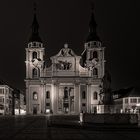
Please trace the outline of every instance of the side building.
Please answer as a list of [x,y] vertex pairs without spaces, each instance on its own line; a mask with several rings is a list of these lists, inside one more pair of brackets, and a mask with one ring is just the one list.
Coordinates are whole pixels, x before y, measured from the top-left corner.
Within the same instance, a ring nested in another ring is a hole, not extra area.
[[13,109],[13,104],[12,95],[13,89],[7,85],[6,85],[2,83],[0,83],[0,115],[12,115]]
[[0,115],[21,115],[19,114],[23,115],[26,114],[25,96],[23,92],[17,89],[12,87],[13,86],[9,86],[6,82],[1,81],[0,84]]
[[113,91],[114,109],[114,113],[140,113],[140,89],[136,87],[130,87],[128,88],[121,89],[119,90]]
[[14,87],[13,94],[13,115],[25,115],[26,113],[25,96],[24,92],[18,89],[15,89]]

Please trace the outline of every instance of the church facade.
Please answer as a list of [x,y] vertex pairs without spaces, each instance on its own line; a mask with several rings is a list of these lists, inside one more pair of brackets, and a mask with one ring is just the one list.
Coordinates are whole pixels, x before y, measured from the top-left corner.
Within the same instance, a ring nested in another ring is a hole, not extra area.
[[39,35],[39,25],[37,21],[36,15],[35,13],[32,25],[32,34],[29,40],[28,45],[26,49],[26,62],[25,60],[26,68],[26,76],[25,80],[26,88],[26,108],[27,114],[45,114],[49,112],[53,113],[58,115],[65,114],[75,115],[81,112],[96,113],[104,113],[103,101],[101,93],[103,85],[102,80],[105,74],[105,62],[104,53],[105,47],[103,47],[101,42],[96,32],[96,28],[97,26],[94,18],[94,14],[92,9],[91,18],[89,24],[89,33],[87,39],[83,45],[83,53],[79,56],[67,45],[69,44],[64,44],[64,46],[56,55],[51,57],[51,65],[47,67],[44,59],[45,53],[45,49],[42,41]]

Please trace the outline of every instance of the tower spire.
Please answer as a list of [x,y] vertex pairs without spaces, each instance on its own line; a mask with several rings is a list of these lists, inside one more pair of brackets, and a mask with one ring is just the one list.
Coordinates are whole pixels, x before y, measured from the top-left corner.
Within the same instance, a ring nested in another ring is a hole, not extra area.
[[98,37],[96,29],[97,29],[97,25],[95,20],[94,11],[94,4],[92,1],[91,6],[91,16],[89,24],[89,33],[86,41],[88,42],[91,41],[100,41],[100,38]]
[[39,35],[39,25],[37,20],[36,11],[37,7],[36,9],[37,6],[35,2],[34,4],[34,10],[33,8],[34,12],[34,16],[31,28],[32,30],[31,36],[29,40],[29,42],[37,41],[38,42],[42,42],[42,41]]

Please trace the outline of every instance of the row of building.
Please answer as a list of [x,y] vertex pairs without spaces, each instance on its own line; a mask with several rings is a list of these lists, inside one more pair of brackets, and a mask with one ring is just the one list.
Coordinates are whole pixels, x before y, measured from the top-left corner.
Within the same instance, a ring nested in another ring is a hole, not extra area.
[[[113,91],[112,92],[112,104],[110,104],[110,113],[140,113],[140,89],[137,87],[130,87],[121,89]],[[2,82],[0,82],[0,115],[25,115],[26,113],[25,97],[23,92],[15,88],[12,88],[6,84]],[[85,95],[84,94],[82,98],[86,99]],[[47,95],[47,97],[48,99],[50,95]],[[94,113],[100,113],[98,112],[91,112]],[[97,98],[97,95],[96,97],[94,96],[93,98]],[[49,111],[49,108],[48,109]]]
[[25,99],[24,92],[21,92],[23,91],[17,89],[10,86],[4,82],[1,81],[0,84],[0,115],[14,115],[25,114],[26,110],[25,103]]

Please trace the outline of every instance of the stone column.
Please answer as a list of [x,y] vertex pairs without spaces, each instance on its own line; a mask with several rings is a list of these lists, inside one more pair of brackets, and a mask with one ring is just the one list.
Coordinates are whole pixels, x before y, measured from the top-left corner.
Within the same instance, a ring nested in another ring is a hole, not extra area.
[[88,84],[87,87],[87,112],[90,113],[91,113],[91,84]]
[[75,112],[74,110],[75,114],[79,114],[80,112],[79,99],[80,101],[79,92],[80,88],[79,87],[79,83],[75,83],[75,87],[74,94],[75,98],[74,99],[74,104]]

